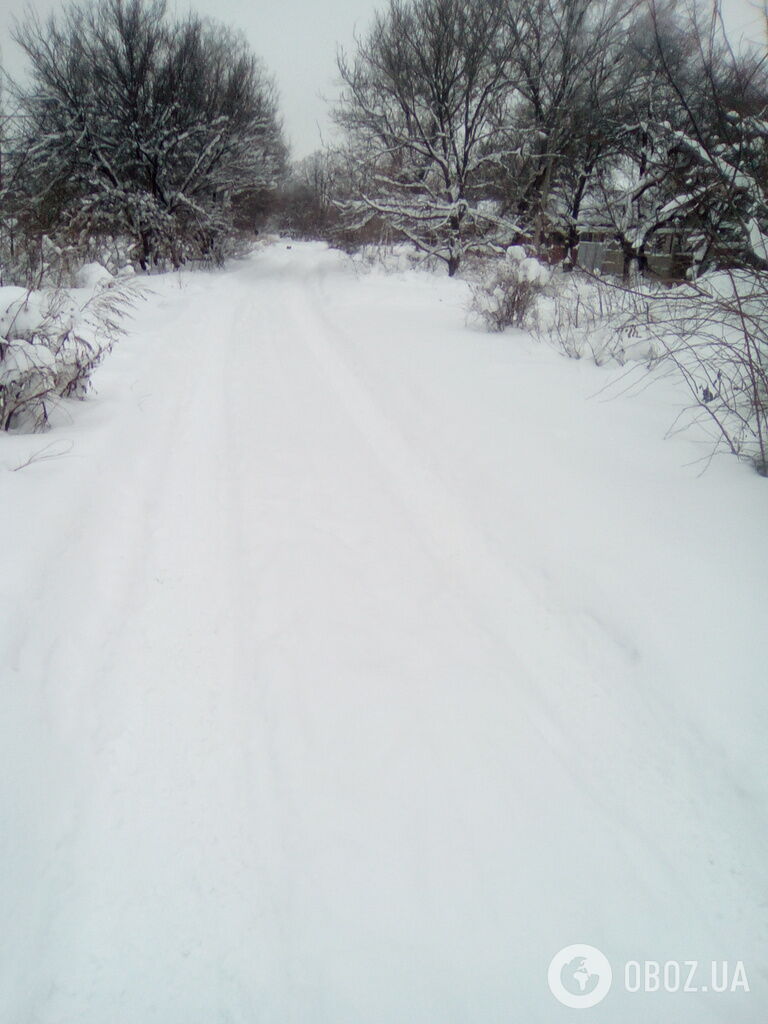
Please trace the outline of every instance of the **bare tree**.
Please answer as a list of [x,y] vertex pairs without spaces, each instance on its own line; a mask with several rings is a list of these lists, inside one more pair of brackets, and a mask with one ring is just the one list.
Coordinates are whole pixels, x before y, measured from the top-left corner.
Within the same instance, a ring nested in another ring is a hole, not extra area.
[[347,207],[360,218],[379,217],[423,250],[442,259],[453,276],[466,252],[511,236],[511,226],[499,219],[492,204],[482,202],[502,155],[504,109],[508,99],[506,43],[503,0],[391,0],[385,13],[376,15],[371,31],[358,44],[353,60],[341,53],[338,62],[344,89],[335,117],[366,165],[360,200]]
[[602,320],[614,337],[631,334],[635,343],[644,338],[652,341],[651,350],[673,364],[690,391],[694,407],[682,414],[713,428],[713,451],[723,449],[751,460],[759,471],[768,476],[768,119],[768,79],[765,51],[734,51],[728,39],[716,4],[709,12],[694,8],[683,18],[649,0],[645,35],[636,42],[646,61],[636,61],[640,80],[655,86],[635,98],[630,90],[624,124],[618,126],[618,151],[604,168],[604,214],[611,219],[626,256],[637,268],[659,228],[670,224],[688,246],[692,262],[688,279],[669,289],[642,285],[634,274],[631,287],[612,284],[619,315]]
[[732,452],[751,457],[759,471],[768,476],[768,210],[768,53],[765,47],[737,52],[729,41],[718,5],[714,5],[707,19],[694,9],[687,26],[693,46],[692,73],[688,77],[667,58],[654,0],[650,1],[660,64],[682,112],[677,125],[667,127],[679,165],[669,177],[674,190],[668,206],[687,217],[696,245],[693,270],[697,276],[709,267],[714,270],[688,285],[697,324],[676,320],[669,353],[688,384],[703,414],[716,425],[722,440]]
[[530,240],[536,249],[553,230],[567,238],[570,251],[575,248],[581,203],[596,166],[608,146],[617,98],[623,92],[622,69],[626,67],[627,40],[637,4],[632,0],[509,0],[505,27],[509,37],[510,89],[517,95],[510,129],[519,141],[511,150],[507,190],[519,216],[527,223]]
[[42,231],[66,225],[76,232],[125,234],[133,238],[141,265],[168,257],[176,264],[189,253],[215,257],[232,224],[232,207],[241,193],[274,179],[285,159],[273,85],[241,35],[191,15],[175,24],[168,19],[164,0],[107,0],[90,6],[71,4],[44,24],[31,14],[14,34],[31,61],[32,87],[20,93],[23,117],[16,143],[16,161],[24,167],[24,201]]
[[340,216],[338,206],[339,201],[348,198],[347,178],[341,152],[331,149],[323,149],[315,151],[292,166],[283,191],[281,217],[283,226],[300,237],[332,239],[338,228]]
[[699,236],[695,261],[697,269],[716,263],[768,271],[768,61],[766,46],[736,52],[728,39],[718,4],[713,6],[707,17],[694,8],[685,27],[693,50],[689,67],[680,69],[668,55],[655,1],[650,0],[659,65],[680,110],[675,123],[666,125],[677,166],[670,160],[667,176],[674,191],[670,205],[686,215]]

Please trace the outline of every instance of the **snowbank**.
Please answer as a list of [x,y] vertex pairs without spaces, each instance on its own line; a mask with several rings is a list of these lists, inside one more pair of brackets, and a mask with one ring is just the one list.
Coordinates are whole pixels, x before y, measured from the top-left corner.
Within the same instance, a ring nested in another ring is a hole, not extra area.
[[713,271],[692,282],[670,286],[648,282],[637,288],[624,288],[618,280],[587,277],[579,273],[553,275],[551,286],[540,294],[530,324],[537,335],[571,357],[588,357],[599,365],[611,362],[628,367],[623,386],[643,388],[648,384],[647,370],[658,376],[673,372],[683,384],[675,428],[694,425],[710,437],[710,454],[727,451],[751,461],[764,475],[768,468],[768,276],[758,271]]
[[88,389],[92,372],[112,346],[120,330],[120,320],[129,306],[129,292],[124,278],[117,279],[101,265],[92,263],[82,267],[77,276],[77,287],[72,289],[53,288],[31,291],[13,287],[0,288],[0,430],[38,430],[47,423],[52,405],[61,398],[82,398]]

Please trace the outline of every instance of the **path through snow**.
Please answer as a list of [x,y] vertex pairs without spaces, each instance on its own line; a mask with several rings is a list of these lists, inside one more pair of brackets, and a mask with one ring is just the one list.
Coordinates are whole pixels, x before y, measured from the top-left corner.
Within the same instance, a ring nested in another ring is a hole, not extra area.
[[[557,949],[579,941],[600,947],[615,965],[614,989],[589,1018],[597,1024],[761,1023],[766,1016],[766,777],[765,484],[734,463],[718,464],[702,478],[688,466],[694,442],[659,440],[672,415],[673,395],[666,389],[608,402],[593,398],[607,372],[567,362],[521,336],[490,337],[464,325],[461,284],[422,274],[357,276],[345,260],[316,246],[266,249],[229,272],[162,278],[96,381],[99,393],[45,438],[4,438],[6,467],[58,437],[73,441],[72,455],[0,475],[4,546],[1,696],[0,1021],[10,1024],[479,1024],[557,1024],[573,1016],[546,988],[546,968]],[[627,995],[620,972],[624,960],[744,960],[751,993]]]

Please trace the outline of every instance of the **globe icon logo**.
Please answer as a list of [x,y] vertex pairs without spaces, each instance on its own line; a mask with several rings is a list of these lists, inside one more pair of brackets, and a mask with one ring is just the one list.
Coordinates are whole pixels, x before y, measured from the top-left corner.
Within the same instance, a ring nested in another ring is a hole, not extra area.
[[587,995],[596,989],[601,976],[589,972],[588,961],[585,956],[577,956],[566,963],[562,968],[560,974],[560,982],[566,990],[575,995]]
[[597,948],[584,944],[575,944],[560,950],[551,961],[548,973],[549,986],[554,996],[563,1004],[572,1008],[589,1008],[595,1006],[607,995],[612,983],[612,970],[606,957]]

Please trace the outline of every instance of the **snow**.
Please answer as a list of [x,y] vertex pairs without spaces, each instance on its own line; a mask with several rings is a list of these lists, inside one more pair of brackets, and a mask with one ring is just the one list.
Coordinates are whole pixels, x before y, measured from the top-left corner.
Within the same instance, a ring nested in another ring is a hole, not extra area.
[[5,384],[19,376],[34,371],[47,372],[55,369],[55,355],[46,346],[33,344],[22,339],[12,339],[4,348],[4,353],[0,368],[0,384]]
[[760,260],[768,262],[768,235],[761,228],[758,222],[755,218],[751,218],[747,225],[747,230],[750,249]]
[[[96,397],[58,409],[51,434],[0,438],[0,527],[3,533],[0,846],[0,1021],[42,1024],[385,1024],[452,1022],[555,1024],[572,1016],[546,988],[547,966],[558,949],[580,941],[599,947],[614,966],[614,988],[588,1019],[626,1024],[762,1024],[768,999],[765,951],[766,749],[766,482],[734,460],[718,460],[701,476],[697,435],[665,437],[681,397],[671,382],[606,399],[611,370],[564,358],[519,332],[491,336],[465,322],[466,285],[432,273],[365,271],[320,245],[267,247],[226,272],[158,276],[129,333],[95,374]],[[627,994],[616,980],[627,960],[744,960],[751,992]]]
[[510,270],[517,275],[518,279],[543,287],[548,283],[552,275],[551,269],[532,257],[527,256],[524,248],[520,246],[510,246],[506,251],[505,255]]
[[48,291],[30,292],[19,287],[5,286],[0,289],[0,337],[4,339],[14,339],[31,341],[40,333],[42,324],[50,317],[55,300],[52,292]]
[[108,286],[114,279],[112,274],[102,265],[96,262],[90,262],[81,267],[76,276],[76,284],[78,288],[87,289],[91,291]]
[[141,290],[126,277],[115,278],[99,264],[90,264],[80,270],[78,288],[46,288],[28,291],[17,288],[0,287],[0,429],[35,431],[47,423],[50,411],[63,395],[83,397],[88,391],[90,374],[118,335],[120,317],[140,298]]

